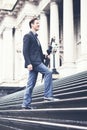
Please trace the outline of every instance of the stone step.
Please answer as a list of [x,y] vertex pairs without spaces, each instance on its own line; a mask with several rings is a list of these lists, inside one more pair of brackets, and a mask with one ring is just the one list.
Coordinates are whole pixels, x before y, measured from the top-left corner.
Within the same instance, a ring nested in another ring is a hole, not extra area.
[[22,129],[17,129],[11,126],[7,126],[6,124],[2,125],[4,124],[0,124],[0,130],[20,130]]
[[[80,107],[87,107],[87,97],[83,97],[79,98],[74,98],[66,99],[62,99],[58,101],[53,102],[51,101],[44,101],[42,98],[42,101],[38,102],[40,101],[36,102],[32,102],[31,106],[32,104],[32,106],[37,108],[37,109],[41,108],[39,109],[48,108],[65,108],[70,107],[68,108],[72,107],[70,108],[75,107],[73,108]],[[0,105],[0,110],[13,109],[21,109],[22,100],[21,102],[17,102],[9,103],[5,105],[1,104],[3,105]]]
[[[54,93],[57,89],[59,91],[63,91],[63,90],[68,88],[68,86],[70,90],[70,87],[73,91],[73,86],[75,89],[75,85],[77,88],[77,86],[81,86],[87,84],[87,79],[83,79],[86,78],[87,78],[87,77],[84,77],[84,78],[81,76],[80,75],[81,79],[75,80],[77,79],[76,75],[78,76],[79,78],[79,74],[77,75],[78,74],[74,75],[73,76],[64,78],[56,81],[54,81]],[[20,92],[18,93],[17,91],[17,93],[8,95],[6,98],[7,100],[9,98],[10,100],[13,96],[15,100],[17,95],[19,98],[23,97],[24,90],[23,92],[22,90],[20,94]],[[42,94],[43,92],[43,85],[39,85],[41,86],[37,86],[34,90],[34,94],[32,95],[36,96],[38,94]],[[81,89],[84,87],[80,87]],[[73,78],[74,79],[70,78],[73,77]],[[36,88],[40,87],[39,88],[39,89]],[[87,76],[86,73],[85,75]],[[69,80],[71,79],[72,79],[73,80]],[[72,84],[72,88],[71,86]],[[14,95],[16,94],[16,96]],[[1,99],[0,101],[2,101]]]
[[[82,95],[87,96],[87,85],[83,85],[81,86],[73,87],[69,88],[65,88],[61,90],[57,90],[57,89],[53,91],[55,97],[57,97],[61,99],[72,98],[80,97],[84,96]],[[15,103],[19,104],[17,103],[22,102],[23,98],[23,90],[22,93],[22,97],[19,98],[18,96],[18,99],[16,94],[13,94],[13,98],[12,96],[11,98],[12,95],[8,95],[8,98],[7,96],[5,97],[0,100],[0,106],[4,105],[17,104]],[[33,95],[33,102],[36,102],[44,100],[43,99],[43,93],[41,94]],[[22,92],[18,93],[20,96],[21,93]]]
[[[12,127],[16,130],[87,130],[87,127],[86,126],[72,125],[67,124],[63,123],[56,123],[44,121],[31,120],[27,120],[14,118],[2,118],[1,116],[0,121],[3,125],[4,124],[10,128]],[[4,129],[6,128],[6,126],[3,130],[7,130],[9,129]]]
[[59,98],[60,98],[60,100],[55,102],[44,102],[43,99],[43,95],[44,89],[43,84],[35,87],[33,94],[32,106],[35,107],[36,107],[36,109],[30,110],[23,110],[22,111],[21,106],[23,99],[24,90],[8,95],[4,97],[0,98],[0,124],[4,126],[0,128],[5,128],[7,130],[6,127],[11,128],[13,128],[17,130],[87,130],[87,71],[81,73],[66,77],[59,80],[52,81],[54,86],[53,91],[54,97]]
[[40,108],[38,109],[43,108],[69,108],[67,107],[71,108],[82,107],[87,107],[87,97],[83,97],[79,98],[74,98],[66,99],[62,99],[58,101],[52,102],[48,101],[50,102],[46,101],[40,102],[36,102],[32,103],[32,106],[36,107],[37,109]]
[[[53,92],[55,96],[62,99],[69,98],[79,97],[85,95],[83,96],[87,96],[86,94],[87,88],[87,72],[81,72],[83,73],[76,74],[72,76],[69,76],[65,78],[58,80],[57,80],[53,82],[54,86]],[[12,102],[12,105],[14,101],[15,103],[19,101],[23,100],[24,89],[23,91],[17,92],[6,96],[0,99],[0,103],[1,105],[5,105]],[[33,94],[33,102],[40,101],[42,100],[43,92],[43,87],[44,89],[43,85],[42,85],[35,87]]]
[[71,130],[87,130],[87,108],[72,108],[74,109],[69,108],[67,109],[46,109],[40,110],[42,109],[36,110],[17,110],[2,111],[3,115],[3,118],[0,112],[1,117],[0,118],[0,123],[5,124],[5,125],[14,127],[14,125],[18,128],[24,128],[25,126],[25,129],[23,130],[27,130],[28,128],[32,128],[36,129],[35,128],[39,130],[43,130],[43,127],[45,130],[45,128],[49,130],[49,129],[56,130],[68,130],[66,129]]
[[86,122],[86,126],[87,124],[87,107],[82,107],[84,108],[80,107],[82,108],[50,108],[40,109],[26,110],[20,109],[22,110],[0,110],[0,116],[5,116],[18,117],[22,117],[29,118],[27,117],[32,118],[37,118],[41,119],[39,118],[43,119],[41,118],[46,119],[55,119],[68,120],[72,120],[82,122],[80,121]]

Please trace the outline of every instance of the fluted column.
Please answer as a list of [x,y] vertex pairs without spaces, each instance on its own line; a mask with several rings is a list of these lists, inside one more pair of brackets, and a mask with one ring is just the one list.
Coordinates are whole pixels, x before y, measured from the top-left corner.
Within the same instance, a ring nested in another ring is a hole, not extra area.
[[[53,0],[50,4],[50,41],[51,39],[51,38],[55,37],[55,41],[59,46],[59,11],[57,3],[54,1]],[[58,49],[55,56],[55,67],[58,68],[59,66],[59,54]],[[51,55],[51,68],[53,68],[53,58]]]
[[81,54],[79,58],[77,63],[78,71],[82,71],[87,70],[87,12],[86,14],[87,10],[87,0],[81,0]]
[[47,16],[45,12],[43,10],[40,14],[40,24],[39,37],[42,47],[44,53],[46,54],[46,51],[48,47],[48,29],[47,20]]
[[63,38],[64,46],[64,63],[62,68],[63,68],[62,74],[63,76],[70,75],[73,73],[74,73],[74,68],[75,70],[74,65],[74,30],[73,15],[73,0],[67,0],[67,3],[66,0],[64,0],[63,3],[63,34],[64,40]]

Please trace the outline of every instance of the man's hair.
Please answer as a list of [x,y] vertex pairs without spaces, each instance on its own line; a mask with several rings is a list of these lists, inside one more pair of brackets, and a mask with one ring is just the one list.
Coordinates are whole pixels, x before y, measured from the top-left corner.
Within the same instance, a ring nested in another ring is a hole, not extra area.
[[30,29],[31,28],[31,24],[34,24],[34,21],[39,19],[36,17],[32,18],[29,22]]

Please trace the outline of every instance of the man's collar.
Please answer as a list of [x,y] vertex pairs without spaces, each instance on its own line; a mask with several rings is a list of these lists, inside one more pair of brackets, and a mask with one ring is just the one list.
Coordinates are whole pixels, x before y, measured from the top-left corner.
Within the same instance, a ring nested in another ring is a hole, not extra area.
[[31,29],[31,31],[35,36],[36,33],[37,32]]
[[33,30],[30,31],[37,37],[38,36],[37,32],[36,32]]

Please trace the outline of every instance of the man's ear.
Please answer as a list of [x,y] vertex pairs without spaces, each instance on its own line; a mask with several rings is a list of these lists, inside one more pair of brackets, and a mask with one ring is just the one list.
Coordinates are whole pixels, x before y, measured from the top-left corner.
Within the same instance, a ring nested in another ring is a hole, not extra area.
[[31,29],[33,25],[33,24],[32,22],[31,25]]

